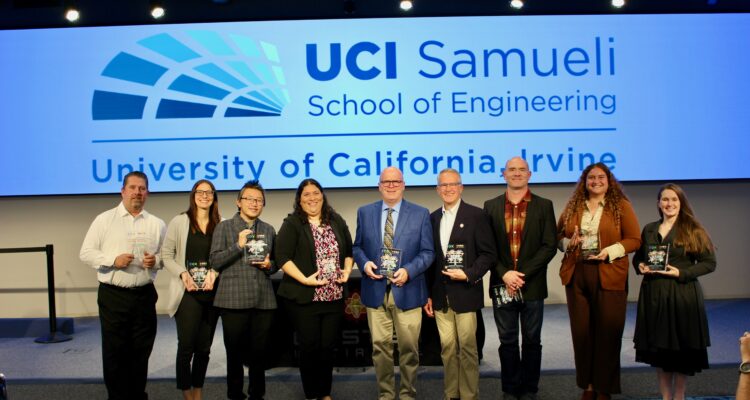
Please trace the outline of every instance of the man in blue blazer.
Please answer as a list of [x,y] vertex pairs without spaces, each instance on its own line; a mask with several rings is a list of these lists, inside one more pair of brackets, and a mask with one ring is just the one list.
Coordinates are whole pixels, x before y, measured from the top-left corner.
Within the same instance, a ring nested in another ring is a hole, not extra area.
[[[379,189],[382,200],[358,208],[356,236],[353,248],[354,260],[363,272],[361,291],[362,302],[366,307],[373,348],[373,358],[379,390],[378,400],[396,399],[392,337],[394,328],[398,340],[400,375],[399,399],[414,399],[416,395],[416,374],[419,363],[418,344],[422,315],[421,307],[427,302],[427,289],[424,273],[432,263],[434,256],[432,232],[428,209],[403,200],[405,185],[402,172],[398,168],[388,167],[380,174]],[[400,265],[390,278],[384,269],[381,260],[384,254],[400,256]]]

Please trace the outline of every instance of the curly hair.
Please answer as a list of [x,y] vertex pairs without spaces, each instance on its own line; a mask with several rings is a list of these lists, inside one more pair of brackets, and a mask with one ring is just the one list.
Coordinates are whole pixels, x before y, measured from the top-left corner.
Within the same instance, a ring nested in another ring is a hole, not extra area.
[[318,181],[311,178],[309,178],[302,181],[299,185],[297,189],[294,201],[294,214],[298,216],[302,221],[307,222],[308,220],[308,214],[302,209],[301,202],[301,195],[304,188],[310,185],[314,186],[319,190],[323,197],[321,213],[321,224],[325,225],[330,223],[331,218],[334,211],[327,201],[327,197],[322,187]]
[[604,210],[610,210],[615,218],[616,226],[620,226],[622,213],[621,204],[621,200],[630,201],[625,194],[621,185],[616,179],[611,171],[605,164],[599,162],[590,165],[583,170],[572,195],[568,201],[561,215],[560,220],[564,222],[561,226],[563,227],[568,226],[569,221],[575,213],[582,210],[586,207],[586,201],[590,197],[586,187],[587,175],[595,168],[599,168],[606,174],[608,183],[608,188],[605,194],[605,203]]
[[667,183],[660,188],[657,197],[657,207],[661,220],[664,220],[663,212],[659,206],[662,194],[666,190],[672,190],[677,196],[680,203],[680,208],[674,227],[676,233],[674,244],[685,248],[686,253],[697,254],[705,252],[714,252],[714,247],[713,242],[705,229],[695,216],[693,211],[682,188],[674,183]]

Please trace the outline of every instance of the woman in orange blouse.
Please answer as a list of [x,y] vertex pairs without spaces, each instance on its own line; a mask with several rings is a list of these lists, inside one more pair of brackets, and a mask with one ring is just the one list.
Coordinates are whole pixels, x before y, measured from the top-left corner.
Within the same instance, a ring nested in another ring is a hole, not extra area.
[[608,400],[613,393],[620,393],[620,359],[621,339],[624,327],[627,295],[628,260],[627,254],[639,249],[641,241],[638,222],[630,202],[608,167],[601,162],[589,166],[584,170],[573,193],[558,222],[558,237],[565,252],[560,272],[562,283],[565,287],[573,341],[577,385],[584,390],[581,400]]

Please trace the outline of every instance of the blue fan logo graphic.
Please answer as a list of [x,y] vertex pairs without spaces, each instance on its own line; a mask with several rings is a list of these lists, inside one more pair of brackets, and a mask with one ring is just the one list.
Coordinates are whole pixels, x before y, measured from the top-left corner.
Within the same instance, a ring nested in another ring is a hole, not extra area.
[[92,102],[92,119],[97,120],[128,120],[150,118],[159,119],[280,116],[283,109],[290,101],[276,46],[244,36],[203,30],[180,33],[162,33],[142,39],[131,50],[119,52],[102,71],[102,84],[94,92]]

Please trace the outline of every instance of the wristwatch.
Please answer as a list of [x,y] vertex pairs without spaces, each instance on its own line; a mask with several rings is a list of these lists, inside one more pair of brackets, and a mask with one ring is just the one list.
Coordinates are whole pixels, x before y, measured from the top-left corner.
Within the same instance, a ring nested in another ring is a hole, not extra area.
[[745,374],[750,374],[750,362],[746,361],[744,362],[742,362],[739,367],[739,372]]

